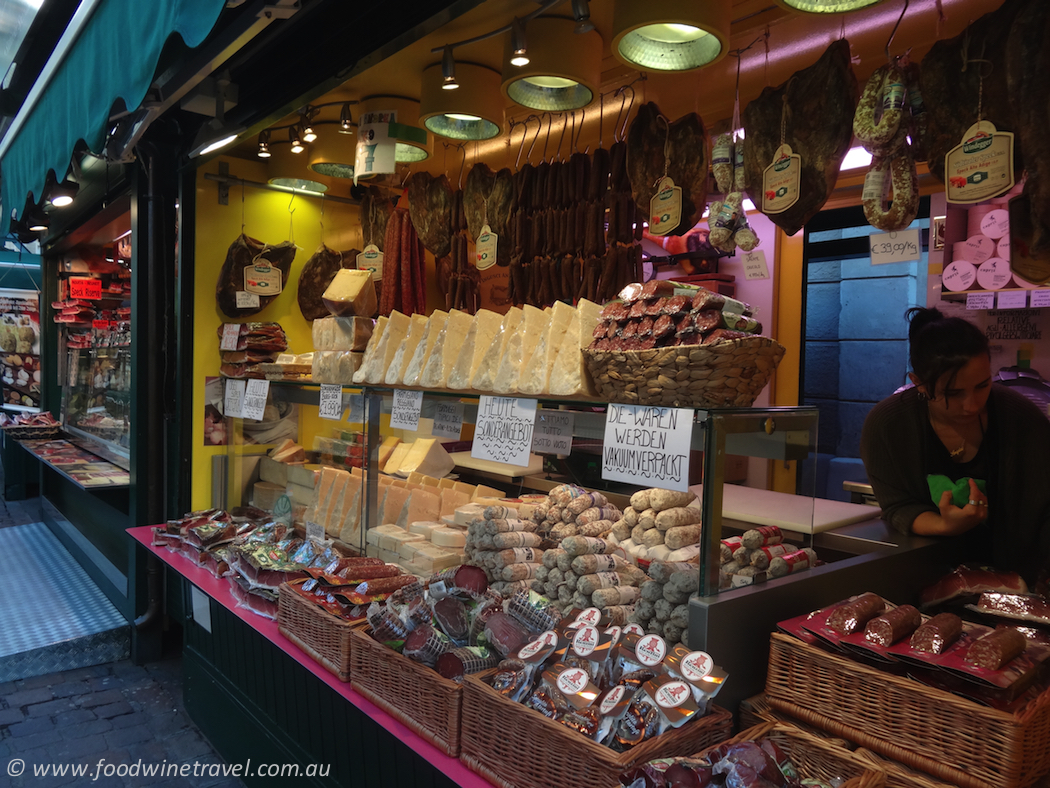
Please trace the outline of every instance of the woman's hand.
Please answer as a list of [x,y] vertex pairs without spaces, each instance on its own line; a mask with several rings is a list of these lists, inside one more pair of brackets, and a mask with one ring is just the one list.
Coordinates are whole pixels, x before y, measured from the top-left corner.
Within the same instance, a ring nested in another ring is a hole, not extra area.
[[958,507],[953,504],[951,491],[944,491],[939,502],[939,513],[925,512],[916,518],[912,527],[913,533],[920,535],[957,535],[967,532],[988,518],[988,497],[980,491],[975,481],[970,478],[969,483],[970,490],[968,502],[962,507]]

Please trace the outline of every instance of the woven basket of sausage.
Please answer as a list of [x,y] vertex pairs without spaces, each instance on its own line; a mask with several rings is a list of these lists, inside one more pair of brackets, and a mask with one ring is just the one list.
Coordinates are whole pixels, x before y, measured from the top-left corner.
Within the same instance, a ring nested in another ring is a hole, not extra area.
[[459,756],[461,735],[460,726],[462,691],[461,684],[441,677],[437,672],[394,651],[371,637],[369,627],[353,631],[352,674],[351,685],[353,689],[381,708],[414,732],[450,756]]
[[727,407],[749,407],[767,383],[785,353],[785,348],[771,338],[756,335],[704,345],[687,345],[641,350],[583,350],[586,365],[600,397],[609,402],[658,406],[714,408]]
[[801,780],[816,780],[823,784],[837,785],[841,788],[884,788],[885,776],[870,764],[851,751],[789,724],[778,722],[764,722],[742,731],[724,743],[695,754],[692,758],[703,759],[713,751],[728,745],[765,740],[771,741],[791,763]]
[[351,673],[351,632],[366,625],[364,621],[349,622],[324,610],[317,605],[304,598],[286,583],[282,583],[279,590],[277,623],[280,632],[287,638],[343,682],[349,682]]
[[1015,714],[1000,711],[902,676],[893,675],[821,649],[780,633],[772,634],[766,693],[771,707],[912,768],[965,788],[1021,788],[1032,784],[1050,770],[1050,689],[1045,690]]
[[17,440],[50,440],[55,439],[59,434],[61,425],[55,424],[53,425],[18,425],[3,427],[4,433],[10,438]]
[[502,788],[572,785],[576,788],[606,788],[617,785],[620,774],[633,766],[657,758],[689,755],[725,740],[731,733],[732,715],[717,705],[706,715],[639,744],[623,753],[600,744],[520,703],[508,699],[487,684],[494,670],[465,676],[464,681],[460,760],[472,770]]
[[859,748],[855,750],[856,756],[868,762],[871,768],[880,772],[885,775],[886,788],[954,788],[951,784],[940,781],[929,775],[912,769],[900,763],[882,757],[872,751],[865,748]]

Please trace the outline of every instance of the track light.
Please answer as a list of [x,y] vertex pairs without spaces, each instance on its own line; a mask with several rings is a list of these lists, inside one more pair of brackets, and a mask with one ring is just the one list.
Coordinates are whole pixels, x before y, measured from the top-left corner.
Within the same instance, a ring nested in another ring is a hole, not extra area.
[[443,81],[442,88],[445,90],[451,90],[456,89],[460,86],[456,79],[456,66],[451,46],[445,46],[442,58],[442,73]]
[[37,203],[36,203],[28,196],[22,216],[22,219],[26,227],[30,232],[37,233],[46,231],[49,227],[50,222],[48,216]]
[[517,18],[514,18],[511,27],[511,54],[510,63],[517,67],[522,67],[529,64],[530,60],[527,53],[527,43],[524,23]]
[[77,181],[66,178],[61,183],[57,182],[55,173],[49,169],[44,186],[42,204],[50,204],[54,207],[65,207],[71,204],[79,191],[79,185]]
[[595,29],[595,25],[590,20],[590,13],[588,0],[572,0],[571,4],[573,16],[576,22],[574,32],[578,34],[582,34]]
[[291,147],[291,152],[295,154],[301,153],[305,148],[301,140],[299,131],[297,126],[293,126],[289,128],[289,140]]
[[269,147],[270,134],[269,130],[265,130],[260,133],[258,140],[258,145],[257,156],[264,159],[272,157]]
[[354,134],[354,129],[353,120],[349,103],[344,103],[341,109],[339,125],[339,133],[344,134]]
[[301,113],[302,141],[306,143],[312,143],[317,139],[317,135],[311,124],[311,118],[315,111],[311,107],[307,106]]

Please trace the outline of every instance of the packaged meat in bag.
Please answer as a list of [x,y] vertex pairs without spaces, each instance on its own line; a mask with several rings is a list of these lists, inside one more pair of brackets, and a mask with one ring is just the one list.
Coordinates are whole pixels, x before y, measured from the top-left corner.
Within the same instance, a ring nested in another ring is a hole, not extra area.
[[435,669],[442,677],[459,682],[467,674],[477,673],[496,666],[499,660],[498,656],[488,648],[477,646],[461,646],[446,652],[438,657],[435,664]]
[[516,652],[530,640],[529,632],[514,618],[504,612],[496,612],[487,619],[484,630],[484,642],[480,645],[487,645],[504,657]]
[[455,648],[450,639],[438,629],[427,624],[422,624],[411,631],[405,639],[402,653],[406,656],[429,667],[434,667],[439,656]]
[[[285,289],[289,272],[296,253],[296,246],[291,241],[271,246],[242,233],[230,246],[220,271],[216,287],[216,300],[219,310],[228,317],[239,318],[257,314]],[[258,296],[258,305],[238,306],[238,292]]]

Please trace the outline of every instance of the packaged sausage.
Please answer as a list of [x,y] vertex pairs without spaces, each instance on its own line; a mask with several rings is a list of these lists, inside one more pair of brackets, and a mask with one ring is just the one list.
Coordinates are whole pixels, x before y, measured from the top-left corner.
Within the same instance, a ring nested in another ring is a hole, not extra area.
[[546,598],[531,591],[519,591],[511,599],[507,607],[507,613],[512,616],[532,632],[542,632],[554,629],[562,619],[561,612]]
[[702,651],[691,651],[685,644],[679,643],[673,646],[664,663],[668,672],[686,681],[692,691],[694,700],[702,713],[706,713],[714,699],[729,676],[723,669],[716,665],[710,655]]

